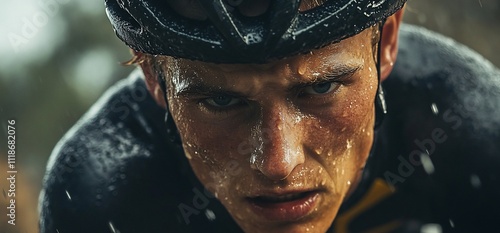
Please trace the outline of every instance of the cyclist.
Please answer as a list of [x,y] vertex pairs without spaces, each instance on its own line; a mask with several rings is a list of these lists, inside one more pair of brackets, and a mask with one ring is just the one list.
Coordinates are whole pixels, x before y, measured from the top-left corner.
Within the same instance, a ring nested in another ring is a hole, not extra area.
[[257,0],[198,1],[106,0],[106,10],[118,37],[131,47],[140,70],[110,90],[59,143],[50,160],[41,198],[41,232],[365,232],[411,232],[452,230],[468,232],[492,230],[498,215],[499,173],[500,82],[498,69],[467,48],[422,29],[401,24],[405,0],[341,0],[311,1]]

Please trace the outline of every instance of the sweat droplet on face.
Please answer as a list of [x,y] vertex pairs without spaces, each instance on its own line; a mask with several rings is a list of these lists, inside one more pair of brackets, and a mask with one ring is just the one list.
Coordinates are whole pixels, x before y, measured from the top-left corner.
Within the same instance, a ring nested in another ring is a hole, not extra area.
[[346,140],[346,147],[347,149],[351,149],[352,147],[352,140]]
[[320,148],[317,148],[314,150],[317,155],[321,155],[323,151],[323,147],[318,147]]
[[300,75],[304,75],[306,73],[306,69],[307,69],[306,65],[302,65],[298,68],[298,72]]
[[257,155],[256,154],[252,154],[250,157],[250,167],[253,169],[257,169],[256,163],[256,159]]

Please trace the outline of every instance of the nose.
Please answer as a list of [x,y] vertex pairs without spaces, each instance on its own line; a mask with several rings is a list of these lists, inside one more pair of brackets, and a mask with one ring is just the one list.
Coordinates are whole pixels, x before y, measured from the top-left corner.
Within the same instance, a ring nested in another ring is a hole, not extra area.
[[254,167],[271,180],[277,181],[286,179],[298,165],[304,163],[305,158],[300,142],[301,135],[300,128],[294,122],[293,117],[285,111],[280,111],[277,107],[272,110],[267,112],[263,112],[262,123],[260,129],[259,135],[262,140],[260,148],[252,155],[251,162],[253,162],[255,166]]

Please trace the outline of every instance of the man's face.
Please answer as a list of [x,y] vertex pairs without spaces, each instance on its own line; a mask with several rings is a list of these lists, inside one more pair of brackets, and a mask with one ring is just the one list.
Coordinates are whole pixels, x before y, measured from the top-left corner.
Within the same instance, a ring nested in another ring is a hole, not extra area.
[[248,232],[325,232],[333,221],[341,204],[358,182],[373,141],[374,101],[378,83],[372,43],[373,30],[368,29],[358,35],[307,54],[293,57],[262,65],[236,65],[214,64],[171,58],[164,67],[167,80],[169,106],[181,136],[184,150],[193,170],[199,179],[221,202],[241,227]]

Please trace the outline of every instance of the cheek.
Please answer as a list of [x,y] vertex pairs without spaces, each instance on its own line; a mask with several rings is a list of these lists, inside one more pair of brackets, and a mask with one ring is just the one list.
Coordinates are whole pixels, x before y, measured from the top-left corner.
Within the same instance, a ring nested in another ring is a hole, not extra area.
[[[240,156],[246,152],[244,147],[246,140],[242,140],[244,137],[242,130],[236,128],[230,129],[227,127],[210,125],[202,123],[192,115],[190,110],[181,107],[175,109],[174,118],[180,134],[186,156],[195,174],[205,187],[216,196],[227,196],[230,189],[234,183],[233,181],[242,175],[244,166],[248,166],[248,161],[244,160],[245,156]],[[180,105],[174,103],[172,107]]]
[[315,126],[307,130],[308,146],[309,150],[329,173],[336,190],[341,193],[348,189],[350,185],[354,183],[359,175],[359,171],[363,168],[370,151],[373,141],[374,113],[374,101],[376,90],[377,80],[375,76],[365,81],[345,89],[336,106],[332,107],[328,114],[320,115],[310,124]]
[[356,148],[356,145],[372,136],[374,119],[374,102],[377,84],[376,73],[372,74],[373,72],[369,69],[360,76],[361,80],[350,86],[344,86],[337,96],[338,100],[335,105],[322,113],[315,116],[315,121],[313,129],[309,133],[311,137],[320,139],[318,143],[332,142],[331,147],[337,151],[342,151],[339,149]]

